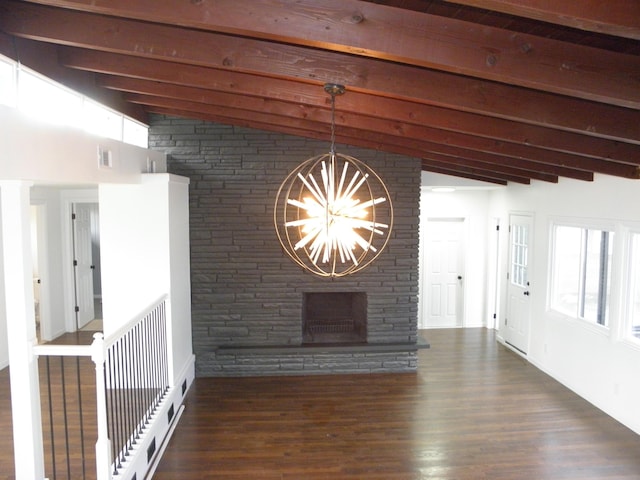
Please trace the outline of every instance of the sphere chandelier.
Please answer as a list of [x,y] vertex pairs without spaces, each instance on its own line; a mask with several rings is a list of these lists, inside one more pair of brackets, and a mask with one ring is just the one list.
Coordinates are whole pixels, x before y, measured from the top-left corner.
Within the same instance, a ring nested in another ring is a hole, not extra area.
[[356,158],[335,152],[335,97],[345,92],[344,85],[326,84],[323,89],[331,95],[331,152],[308,158],[288,175],[278,190],[274,211],[274,224],[280,242],[285,252],[300,266],[311,273],[325,277],[342,277],[359,271],[372,263],[381,253],[389,241],[393,224],[393,209],[389,191],[375,171]]

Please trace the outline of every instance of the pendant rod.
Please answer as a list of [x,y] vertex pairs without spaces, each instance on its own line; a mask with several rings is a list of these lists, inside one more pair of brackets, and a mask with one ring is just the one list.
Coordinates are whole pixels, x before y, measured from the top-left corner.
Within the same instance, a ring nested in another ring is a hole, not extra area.
[[335,98],[337,95],[341,95],[345,93],[345,86],[338,84],[328,83],[324,85],[324,89],[331,97],[331,145],[330,152],[333,158],[335,154]]

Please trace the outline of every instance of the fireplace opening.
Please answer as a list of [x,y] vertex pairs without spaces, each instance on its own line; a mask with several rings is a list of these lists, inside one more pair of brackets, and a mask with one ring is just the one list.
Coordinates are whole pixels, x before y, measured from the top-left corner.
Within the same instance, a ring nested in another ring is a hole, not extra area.
[[348,343],[366,343],[367,337],[367,294],[362,292],[305,292],[303,299],[303,313],[302,317],[303,329],[303,343],[323,344]]

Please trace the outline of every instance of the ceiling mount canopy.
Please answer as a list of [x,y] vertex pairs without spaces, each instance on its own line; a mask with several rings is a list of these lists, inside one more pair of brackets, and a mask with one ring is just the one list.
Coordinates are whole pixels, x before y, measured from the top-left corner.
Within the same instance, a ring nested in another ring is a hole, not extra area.
[[389,241],[393,223],[393,207],[387,187],[374,170],[356,158],[335,152],[335,97],[345,92],[345,87],[337,84],[325,84],[324,89],[331,97],[331,152],[309,158],[293,170],[285,179],[277,193],[274,211],[274,222],[277,235],[284,250],[297,264],[311,273],[324,277],[342,277],[359,271],[372,263],[381,253]]

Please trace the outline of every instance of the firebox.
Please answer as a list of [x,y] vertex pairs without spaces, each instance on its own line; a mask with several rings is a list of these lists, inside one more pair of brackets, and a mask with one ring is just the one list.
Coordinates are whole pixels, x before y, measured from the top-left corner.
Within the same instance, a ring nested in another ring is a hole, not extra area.
[[303,330],[303,343],[310,344],[367,343],[367,294],[363,292],[305,292],[303,298],[302,326]]

